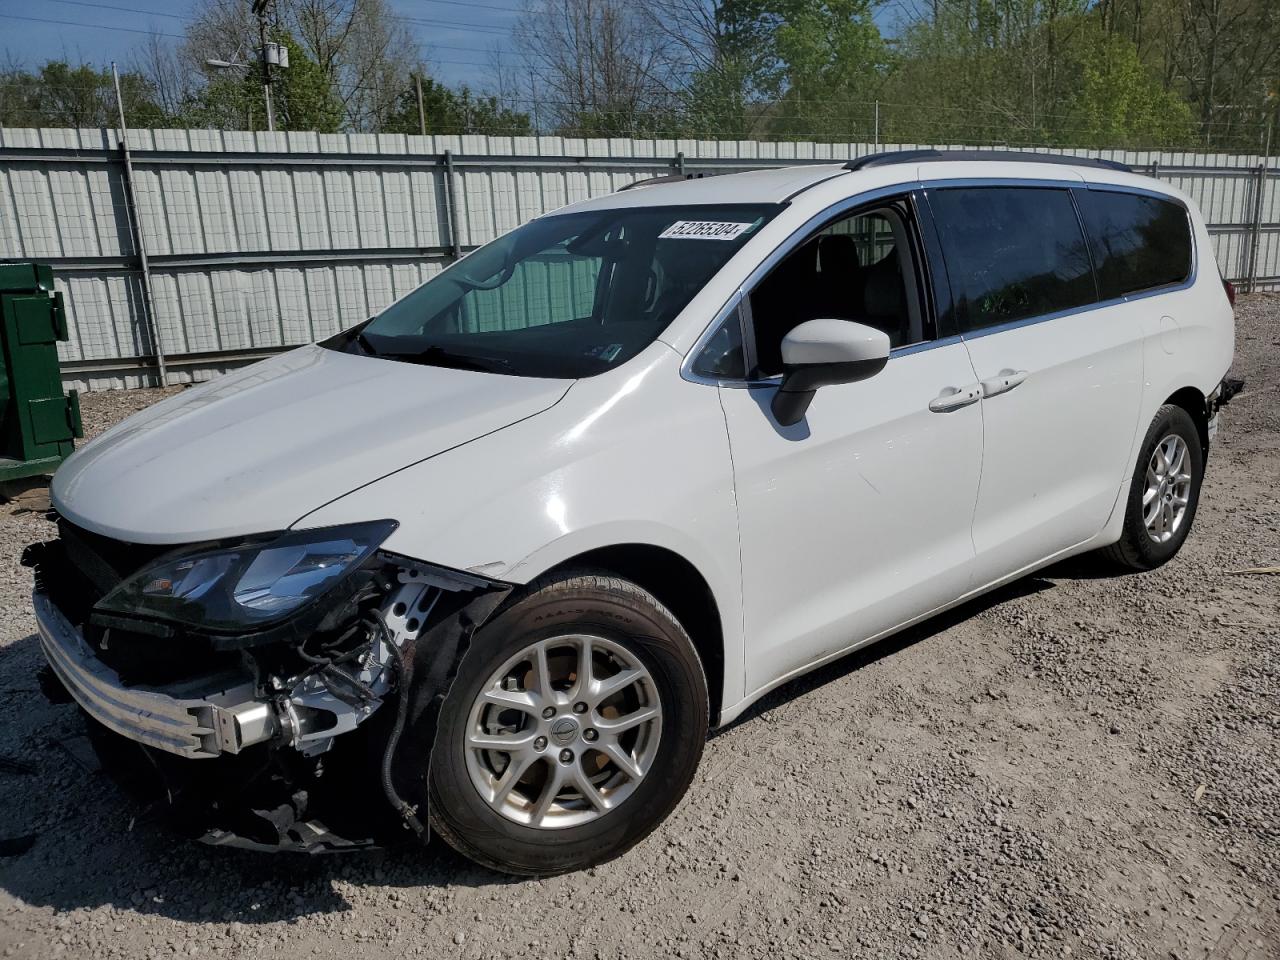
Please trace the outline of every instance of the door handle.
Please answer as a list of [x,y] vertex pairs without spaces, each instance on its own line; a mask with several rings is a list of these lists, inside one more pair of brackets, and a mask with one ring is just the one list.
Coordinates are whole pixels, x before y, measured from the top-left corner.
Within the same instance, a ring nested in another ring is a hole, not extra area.
[[973,384],[962,388],[947,387],[933,400],[928,405],[930,411],[938,413],[948,413],[975,403],[982,397],[982,390],[979,384]]
[[993,378],[981,381],[981,385],[983,396],[989,398],[1005,393],[1015,388],[1028,378],[1028,371],[1023,370],[1017,371],[1005,367]]

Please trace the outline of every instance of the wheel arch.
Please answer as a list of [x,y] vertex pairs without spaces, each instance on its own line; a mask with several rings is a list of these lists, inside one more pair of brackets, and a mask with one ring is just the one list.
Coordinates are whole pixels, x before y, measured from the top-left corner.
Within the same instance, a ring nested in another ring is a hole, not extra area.
[[703,667],[707,682],[712,726],[718,725],[724,697],[725,663],[725,641],[720,609],[710,584],[694,564],[677,552],[665,547],[642,543],[623,543],[600,547],[577,554],[558,563],[546,572],[551,574],[585,567],[608,572],[632,582],[649,592],[668,608],[689,634]]
[[1163,405],[1173,405],[1182,408],[1189,414],[1196,426],[1202,449],[1202,453],[1207,455],[1209,447],[1208,420],[1208,412],[1205,394],[1193,386],[1185,386],[1175,391],[1165,400]]

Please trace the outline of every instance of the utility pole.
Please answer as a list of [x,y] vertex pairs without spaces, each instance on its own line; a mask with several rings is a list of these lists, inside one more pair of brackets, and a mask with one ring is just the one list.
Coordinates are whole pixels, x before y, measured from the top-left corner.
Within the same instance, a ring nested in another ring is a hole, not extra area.
[[135,180],[127,138],[127,125],[117,64],[112,60],[111,67],[120,125],[120,146],[124,167],[125,213],[133,238],[141,272],[146,328],[154,350],[159,387],[167,386],[166,358],[160,339],[153,298],[150,268],[142,224],[138,214],[135,192]]
[[275,131],[275,116],[272,92],[272,82],[271,65],[267,51],[267,31],[266,12],[270,0],[252,0],[252,11],[258,18],[260,38],[260,57],[263,74],[264,97],[266,106],[267,122],[268,131]]
[[415,71],[414,76],[418,114],[420,125],[420,134],[425,136],[427,132],[421,77],[421,73]]

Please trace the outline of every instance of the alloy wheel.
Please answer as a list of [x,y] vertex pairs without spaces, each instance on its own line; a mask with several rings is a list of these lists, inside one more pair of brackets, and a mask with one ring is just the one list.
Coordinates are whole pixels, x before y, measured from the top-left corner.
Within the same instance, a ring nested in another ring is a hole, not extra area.
[[1169,434],[1155,446],[1148,465],[1142,503],[1144,523],[1149,537],[1156,543],[1165,543],[1179,531],[1185,519],[1192,489],[1191,463],[1186,442],[1179,434]]
[[537,641],[510,658],[486,679],[470,710],[464,744],[468,774],[474,787],[492,809],[513,822],[541,829],[567,828],[590,822],[616,808],[631,795],[652,767],[661,734],[662,710],[654,680],[638,658],[617,643],[598,636],[572,634]]

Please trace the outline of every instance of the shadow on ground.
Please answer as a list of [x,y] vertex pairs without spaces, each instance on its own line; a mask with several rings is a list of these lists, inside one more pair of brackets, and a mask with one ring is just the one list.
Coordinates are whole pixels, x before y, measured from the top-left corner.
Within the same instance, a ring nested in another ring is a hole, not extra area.
[[[457,885],[478,887],[520,882],[475,866],[434,838],[427,848],[411,845],[384,851],[323,855],[267,854],[208,847],[178,837],[156,824],[138,821],[139,809],[101,772],[89,773],[62,744],[83,732],[82,722],[74,707],[49,705],[39,694],[33,677],[40,660],[36,638],[30,637],[5,649],[0,657],[0,719],[17,745],[16,756],[6,749],[0,769],[0,842],[12,840],[10,855],[0,854],[0,889],[26,903],[61,910],[107,907],[179,920],[260,924],[352,909],[344,890],[366,887],[389,889]],[[712,736],[753,721],[770,710],[935,635],[991,606],[1052,587],[1045,579],[1029,577],[788,683],[765,697],[732,724]],[[21,850],[27,837],[34,837],[29,849]]]

